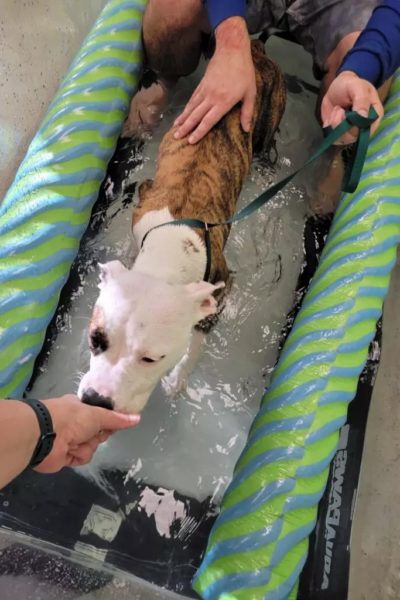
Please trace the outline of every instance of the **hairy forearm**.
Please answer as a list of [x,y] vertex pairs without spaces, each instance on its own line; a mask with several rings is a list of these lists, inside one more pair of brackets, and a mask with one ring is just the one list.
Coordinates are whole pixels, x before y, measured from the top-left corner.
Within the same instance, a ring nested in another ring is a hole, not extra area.
[[30,407],[22,402],[15,400],[0,400],[0,489],[4,486],[25,469],[31,459],[40,435],[39,427],[36,415]]

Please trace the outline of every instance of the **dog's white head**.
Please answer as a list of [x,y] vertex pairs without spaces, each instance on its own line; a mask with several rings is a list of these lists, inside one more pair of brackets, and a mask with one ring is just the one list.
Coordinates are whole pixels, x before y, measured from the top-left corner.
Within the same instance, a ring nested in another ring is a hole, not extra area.
[[204,281],[186,285],[172,284],[136,270],[128,270],[118,260],[101,265],[100,294],[94,308],[89,331],[89,343],[91,351],[90,369],[82,378],[78,393],[84,402],[103,405],[120,410],[137,412],[143,409],[151,393],[162,377],[177,364],[187,349],[193,326],[206,317],[217,312],[217,303],[212,293],[224,284],[213,285]]

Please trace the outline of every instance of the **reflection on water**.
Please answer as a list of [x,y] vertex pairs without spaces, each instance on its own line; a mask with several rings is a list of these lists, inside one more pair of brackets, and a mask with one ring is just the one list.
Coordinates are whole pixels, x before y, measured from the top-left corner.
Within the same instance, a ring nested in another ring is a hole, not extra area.
[[[218,502],[228,482],[276,359],[279,334],[293,303],[294,291],[302,257],[302,231],[307,210],[304,190],[309,188],[310,172],[289,186],[256,215],[233,227],[226,250],[229,265],[234,273],[234,283],[218,326],[210,333],[206,349],[189,381],[188,390],[173,401],[167,399],[160,387],[156,390],[144,412],[141,424],[136,430],[116,435],[100,449],[87,473],[101,481],[101,467],[117,467],[129,471],[129,476],[201,499],[211,495]],[[97,273],[92,264],[118,258],[130,266],[136,253],[130,233],[131,205],[128,201],[136,182],[153,176],[160,139],[186,101],[195,82],[193,76],[180,85],[163,120],[152,138],[146,142],[140,152],[135,147],[129,150],[124,185],[110,177],[106,180],[106,192],[109,203],[106,219],[97,236],[86,243],[85,256],[90,267],[79,290],[75,293],[69,313],[59,323],[59,332],[43,371],[29,394],[33,397],[49,397],[76,390],[81,372],[86,370],[89,358],[86,340],[86,328],[97,293]],[[304,92],[289,95],[287,109],[278,138],[278,161],[273,168],[263,159],[255,160],[240,197],[239,206],[245,205],[271,183],[289,172],[292,166],[301,164],[319,135],[313,115],[314,96]]]

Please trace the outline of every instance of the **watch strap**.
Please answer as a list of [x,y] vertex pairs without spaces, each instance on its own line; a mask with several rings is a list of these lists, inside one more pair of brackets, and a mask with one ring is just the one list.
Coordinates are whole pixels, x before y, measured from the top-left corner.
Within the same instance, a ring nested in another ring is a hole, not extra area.
[[56,434],[53,429],[53,422],[49,411],[43,402],[35,399],[22,399],[21,401],[29,405],[34,412],[37,418],[40,430],[40,436],[29,464],[30,467],[38,466],[51,452]]

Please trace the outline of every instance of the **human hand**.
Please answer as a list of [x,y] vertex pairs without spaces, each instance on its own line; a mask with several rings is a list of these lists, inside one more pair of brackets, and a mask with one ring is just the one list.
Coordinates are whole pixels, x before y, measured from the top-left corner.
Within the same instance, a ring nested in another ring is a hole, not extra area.
[[[372,124],[372,133],[375,132],[384,114],[384,110],[376,88],[369,82],[358,77],[355,73],[348,71],[343,71],[335,78],[325,94],[321,106],[321,114],[323,126],[333,128],[340,124],[345,118],[345,111],[349,109],[357,112],[362,116],[367,117],[371,106],[375,109],[378,115],[378,119]],[[353,128],[338,141],[339,144],[350,144],[356,141],[358,134],[358,128]]]
[[216,50],[209,63],[203,78],[190,99],[183,112],[176,120],[174,125],[178,127],[174,137],[180,139],[191,133],[188,139],[189,143],[194,144],[204,137],[217,122],[237,103],[242,102],[241,115],[241,124],[244,131],[250,131],[256,95],[256,87],[255,72],[251,54],[250,40],[245,21],[239,17],[232,17],[222,22],[216,29]]
[[53,421],[53,427],[56,434],[52,451],[34,470],[44,473],[55,472],[66,466],[80,466],[90,461],[99,444],[107,440],[110,435],[116,431],[132,427],[138,424],[140,420],[139,415],[124,414],[84,404],[75,395],[66,395],[62,397],[43,401],[50,413]]

